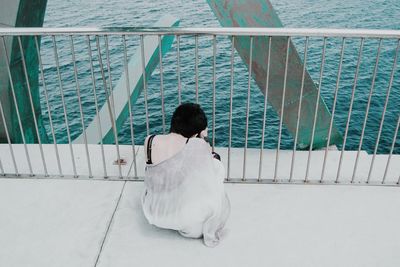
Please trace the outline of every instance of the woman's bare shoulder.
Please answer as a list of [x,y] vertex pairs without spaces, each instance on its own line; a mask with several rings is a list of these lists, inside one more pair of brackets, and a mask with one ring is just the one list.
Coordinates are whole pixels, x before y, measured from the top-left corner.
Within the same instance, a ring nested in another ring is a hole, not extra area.
[[[168,135],[155,135],[154,136],[152,143],[152,148],[154,144],[156,146],[165,143],[168,139]],[[147,150],[149,139],[152,135],[148,135],[145,139],[144,144],[144,148],[146,158],[147,156]]]

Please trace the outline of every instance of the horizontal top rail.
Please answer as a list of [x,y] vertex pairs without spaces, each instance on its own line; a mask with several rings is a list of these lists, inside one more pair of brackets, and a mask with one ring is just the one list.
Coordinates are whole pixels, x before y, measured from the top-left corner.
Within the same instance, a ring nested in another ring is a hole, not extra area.
[[359,29],[343,29],[313,28],[256,28],[230,27],[208,28],[193,28],[163,27],[159,28],[151,27],[147,28],[141,27],[79,27],[59,28],[15,27],[0,27],[0,35],[5,36],[32,35],[182,35],[186,34],[201,35],[257,36],[298,36],[321,37],[339,37],[356,38],[360,37],[369,38],[400,38],[400,30]]

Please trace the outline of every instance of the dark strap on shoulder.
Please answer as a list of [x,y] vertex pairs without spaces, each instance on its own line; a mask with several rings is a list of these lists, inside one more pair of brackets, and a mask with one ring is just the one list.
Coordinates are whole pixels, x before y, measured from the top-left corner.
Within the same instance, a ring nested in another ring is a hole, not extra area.
[[155,136],[154,134],[150,136],[147,143],[147,160],[146,164],[152,164],[151,155],[152,148],[152,144],[153,140],[156,135]]

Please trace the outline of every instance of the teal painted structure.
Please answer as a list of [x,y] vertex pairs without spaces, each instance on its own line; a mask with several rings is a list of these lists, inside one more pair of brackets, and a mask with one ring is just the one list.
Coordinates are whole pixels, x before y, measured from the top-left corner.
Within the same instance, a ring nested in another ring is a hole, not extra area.
[[[22,57],[18,41],[15,36],[11,43],[11,49],[8,50],[10,69],[17,100],[17,103],[23,127],[23,133],[27,143],[38,143],[38,138],[34,123],[31,104],[29,99],[27,82],[23,68]],[[43,125],[41,111],[38,78],[38,61],[34,37],[26,37],[21,37],[22,47],[24,54],[33,103],[38,124],[40,140],[44,143],[48,142],[47,134]],[[14,26],[17,27],[42,27],[47,3],[47,0],[37,0],[33,1],[27,0],[20,0]],[[4,110],[11,141],[14,143],[22,143],[22,138],[17,116],[16,111],[16,107],[13,100],[10,81],[8,81],[8,86],[0,88],[1,92],[1,100],[6,109]],[[6,142],[5,136],[0,136],[0,142]],[[0,120],[0,129],[4,126]],[[3,65],[2,72],[7,71]],[[3,49],[0,54],[3,58],[3,53]],[[40,36],[38,40],[40,45]]]
[[[297,144],[300,149],[304,149],[310,146],[318,91],[308,72],[305,75],[303,96],[300,100],[300,93],[303,69],[303,64],[293,44],[290,42],[286,90],[284,105],[284,110],[283,123],[292,135],[295,136],[299,103],[302,102]],[[282,23],[268,0],[206,0],[223,27],[283,27]],[[268,96],[268,100],[279,115],[281,115],[284,77],[287,47],[287,37],[273,37],[271,43],[270,76]],[[253,37],[253,49],[252,76],[260,89],[265,96],[269,42],[267,37]],[[331,116],[321,96],[317,111],[317,117],[313,144],[313,148],[320,148],[327,146],[328,133]],[[235,37],[235,47],[243,61],[249,66],[250,37]],[[335,125],[333,125],[331,138],[329,144],[337,144],[341,142],[342,138]]]

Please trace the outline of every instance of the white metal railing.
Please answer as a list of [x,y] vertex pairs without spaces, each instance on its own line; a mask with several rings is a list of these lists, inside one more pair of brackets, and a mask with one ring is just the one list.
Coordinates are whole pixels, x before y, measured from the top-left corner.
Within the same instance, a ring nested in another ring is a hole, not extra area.
[[[119,135],[112,91],[111,64],[109,44],[109,37],[119,38],[122,43],[123,70],[125,74],[128,101],[130,141],[132,152],[134,173],[127,178],[122,175],[120,163],[118,178],[133,179],[141,178],[137,170],[135,139],[134,129],[137,122],[134,117],[133,106],[130,100],[130,88],[128,58],[127,38],[134,36],[139,38],[143,81],[144,118],[146,135],[152,132],[149,121],[149,107],[144,54],[145,46],[144,37],[149,36],[158,36],[160,84],[162,133],[166,131],[166,105],[171,105],[164,97],[163,61],[162,52],[162,37],[169,35],[176,35],[176,63],[178,98],[178,103],[182,102],[181,65],[181,39],[185,37],[194,39],[195,101],[199,103],[199,38],[203,36],[211,37],[212,61],[212,91],[210,95],[212,102],[211,145],[215,147],[216,130],[217,36],[230,37],[231,43],[229,50],[223,51],[230,53],[229,71],[225,73],[230,76],[229,102],[224,103],[229,106],[229,115],[227,149],[227,181],[238,182],[254,181],[261,182],[310,183],[309,175],[317,118],[318,100],[315,108],[310,146],[308,150],[304,180],[294,179],[296,156],[298,152],[297,145],[301,106],[300,100],[297,114],[296,129],[293,141],[289,175],[284,177],[279,176],[279,168],[288,168],[280,163],[283,123],[286,82],[289,75],[288,70],[289,46],[294,39],[302,40],[304,44],[302,78],[300,93],[300,99],[303,94],[305,72],[307,72],[309,43],[312,38],[322,38],[323,42],[321,54],[318,97],[320,96],[326,58],[327,39],[341,40],[340,55],[333,100],[327,145],[324,150],[323,161],[319,183],[329,182],[344,183],[341,173],[354,103],[358,101],[355,97],[364,44],[367,39],[376,39],[378,44],[370,89],[366,101],[365,114],[360,122],[362,126],[360,141],[358,145],[350,183],[355,183],[366,129],[373,97],[382,47],[385,40],[397,41],[384,102],[381,118],[372,127],[377,127],[378,131],[367,176],[363,177],[361,183],[369,183],[372,175],[387,111],[389,100],[396,80],[397,64],[400,40],[400,30],[329,29],[252,28],[0,28],[0,35],[5,61],[13,102],[18,107],[10,63],[10,55],[4,39],[12,36],[17,40],[22,58],[22,65],[27,86],[44,173],[34,173],[26,140],[22,134],[22,141],[31,176],[38,175],[49,176],[35,114],[27,68],[20,38],[27,36],[33,36],[38,59],[41,85],[49,121],[49,127],[53,142],[60,177],[64,176],[60,159],[54,123],[52,116],[55,111],[49,98],[44,65],[39,45],[38,37],[50,37],[53,49],[55,66],[57,74],[62,110],[72,164],[74,177],[83,176],[77,171],[66,101],[62,73],[60,62],[60,49],[57,45],[57,38],[67,37],[69,41],[69,48],[62,47],[72,58],[73,79],[76,86],[76,98],[78,102],[80,127],[85,130],[87,123],[84,118],[84,111],[79,80],[79,71],[77,65],[77,53],[74,46],[76,38],[84,38],[87,45],[87,53],[90,63],[90,78],[93,85],[93,100],[97,116],[100,105],[95,83],[99,79],[103,84],[104,105],[107,105],[112,123],[112,133],[114,140],[117,162],[121,163]],[[247,96],[244,104],[246,109],[242,177],[231,177],[232,157],[232,130],[234,109],[233,102],[235,82],[234,78],[235,42],[238,36],[245,36],[250,38],[249,54],[251,63],[254,56],[253,41],[256,36],[265,36],[269,41],[266,84],[263,102],[262,123],[257,177],[246,177],[249,130],[252,64],[248,67]],[[272,179],[264,179],[263,175],[268,102],[268,84],[271,65],[271,41],[276,37],[287,37],[282,102],[282,111],[279,115],[277,141]],[[333,181],[326,181],[326,168],[329,151],[328,147],[337,108],[344,56],[346,51],[345,44],[348,39],[360,41],[350,101],[346,117],[336,176]],[[387,176],[391,161],[398,148],[396,143],[400,122],[400,112],[395,108],[394,113],[399,112],[392,140],[386,140],[387,159],[381,184],[400,184],[400,175],[388,183]],[[24,175],[18,172],[19,159],[15,157],[13,142],[10,138],[2,103],[0,101],[0,111],[10,153],[16,173],[5,173],[1,158],[8,155],[0,155],[0,175]],[[95,76],[91,43],[94,37],[101,78]],[[89,177],[93,176],[87,139],[85,135],[84,142]],[[103,142],[100,142],[104,177],[108,177]],[[23,126],[17,107],[18,128],[24,133]],[[104,41],[106,67],[103,62],[104,53],[101,48],[101,37]],[[98,123],[99,136],[103,135],[100,121]]]
[[138,27],[96,28],[87,27],[81,28],[77,27],[65,28],[39,28],[31,27],[29,28],[0,28],[0,35],[7,36],[24,36],[47,35],[108,35],[193,35],[213,35],[236,36],[281,36],[302,37],[306,36],[313,37],[334,37],[357,38],[399,38],[399,30],[393,30],[355,29],[335,29],[295,28],[253,28],[249,27],[245,28],[232,27],[216,28],[178,28],[174,27],[170,28],[157,27],[143,28]]

